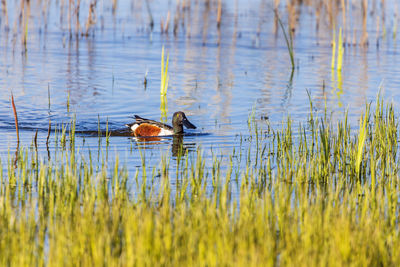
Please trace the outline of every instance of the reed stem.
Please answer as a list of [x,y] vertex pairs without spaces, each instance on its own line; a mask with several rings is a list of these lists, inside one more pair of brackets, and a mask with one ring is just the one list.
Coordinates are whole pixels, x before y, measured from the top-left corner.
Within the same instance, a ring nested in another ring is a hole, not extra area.
[[15,121],[16,133],[17,137],[17,141],[19,144],[19,130],[18,119],[16,107],[14,101],[13,93],[11,91],[11,97],[12,105]]

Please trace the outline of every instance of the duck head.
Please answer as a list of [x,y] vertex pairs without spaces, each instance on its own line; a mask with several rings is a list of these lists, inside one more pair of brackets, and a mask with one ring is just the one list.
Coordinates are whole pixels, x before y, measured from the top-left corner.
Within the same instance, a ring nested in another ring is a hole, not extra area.
[[183,133],[183,126],[190,129],[196,129],[196,126],[194,125],[189,121],[184,113],[185,112],[179,111],[173,114],[172,122],[174,133],[175,134],[179,134]]

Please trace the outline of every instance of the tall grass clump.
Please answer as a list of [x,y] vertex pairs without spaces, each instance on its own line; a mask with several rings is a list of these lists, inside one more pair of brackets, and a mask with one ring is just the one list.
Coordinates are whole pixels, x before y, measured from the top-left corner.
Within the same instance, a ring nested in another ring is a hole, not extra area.
[[162,47],[161,62],[161,75],[160,94],[162,95],[166,95],[167,93],[169,79],[168,72],[169,58],[169,54],[165,62],[164,51],[164,46]]
[[[336,34],[335,30],[333,31],[332,50],[332,55],[331,66],[333,70],[335,67],[335,60],[336,62],[336,68],[339,73],[342,69],[343,64],[344,46],[342,34],[342,28],[340,28],[339,30],[338,39],[336,43]],[[336,57],[337,55],[337,59],[336,61]],[[337,49],[337,53],[336,51]]]
[[364,115],[360,120],[359,124],[360,124],[359,128],[359,132],[357,146],[356,155],[355,166],[357,177],[359,177],[363,154],[366,138],[368,133],[367,122],[369,114],[369,106],[367,106],[367,109]]
[[160,94],[160,100],[161,120],[165,121],[167,117],[167,101],[166,96],[168,87],[169,79],[168,71],[169,59],[169,54],[165,62],[164,55],[164,46],[162,47],[161,62],[161,73]]
[[136,266],[194,266],[275,266],[279,265],[312,266],[349,265],[372,266],[398,266],[400,262],[400,235],[398,215],[400,208],[398,137],[398,121],[392,105],[385,105],[378,99],[374,109],[368,106],[358,130],[351,130],[347,115],[337,122],[311,113],[306,124],[293,127],[290,117],[277,129],[266,127],[252,115],[249,119],[249,133],[240,138],[239,147],[230,153],[213,151],[210,158],[205,157],[202,149],[180,154],[173,159],[167,153],[153,166],[147,165],[145,148],[139,149],[143,160],[135,173],[130,173],[117,155],[112,161],[98,163],[89,156],[80,155],[79,149],[69,145],[55,151],[50,160],[36,159],[34,151],[30,148],[19,149],[16,166],[11,155],[0,166],[0,265],[29,266],[96,266],[101,265]]
[[[338,98],[338,104],[341,108],[342,104],[342,101],[341,103],[340,97],[343,93],[343,85],[342,70],[343,62],[344,48],[344,44],[342,34],[342,28],[340,28],[339,31],[338,39],[336,42],[336,32],[335,28],[333,32],[332,49],[332,55],[331,64],[332,72],[331,70],[332,82],[332,87],[335,92],[336,90],[336,94]],[[336,63],[336,72],[335,69],[335,61]],[[336,54],[337,56],[337,61],[336,58]]]

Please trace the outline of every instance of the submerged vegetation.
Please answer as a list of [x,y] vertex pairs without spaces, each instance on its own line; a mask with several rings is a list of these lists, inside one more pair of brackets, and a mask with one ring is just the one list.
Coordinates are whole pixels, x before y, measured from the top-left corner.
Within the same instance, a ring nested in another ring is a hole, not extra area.
[[[38,159],[33,149],[26,148],[19,151],[16,159],[9,157],[6,170],[1,170],[0,199],[0,265],[99,265],[105,262],[109,265],[274,265],[278,264],[311,266],[332,265],[400,265],[399,192],[398,120],[391,105],[384,106],[379,100],[372,112],[367,112],[361,117],[359,130],[351,130],[346,117],[334,124],[326,116],[320,117],[310,112],[307,124],[294,129],[289,118],[280,130],[275,130],[251,116],[249,120],[249,134],[241,138],[241,148],[228,155],[214,155],[211,164],[204,159],[202,150],[184,153],[184,147],[176,157],[165,155],[150,177],[145,161],[135,174],[129,173],[117,156],[111,166],[106,163],[96,166],[90,157],[83,157],[75,143],[73,122],[68,138],[64,127],[61,136],[55,136],[56,151],[50,160]],[[144,148],[140,153],[144,158],[146,153]]]

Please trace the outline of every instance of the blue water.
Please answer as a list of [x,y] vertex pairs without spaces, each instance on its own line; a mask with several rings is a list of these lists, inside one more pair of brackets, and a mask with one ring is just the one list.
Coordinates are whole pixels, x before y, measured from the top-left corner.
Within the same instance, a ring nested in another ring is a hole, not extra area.
[[[399,96],[399,61],[396,8],[391,0],[383,7],[370,1],[367,22],[369,46],[345,46],[342,72],[331,69],[333,27],[324,8],[318,18],[316,12],[319,0],[310,5],[303,4],[296,7],[294,41],[295,67],[293,73],[285,40],[280,28],[275,28],[273,1],[237,1],[223,1],[221,27],[216,27],[217,1],[211,1],[209,8],[201,1],[184,1],[192,4],[181,13],[177,34],[173,33],[178,1],[148,1],[155,24],[151,30],[145,1],[119,1],[114,14],[109,1],[99,1],[96,8],[96,21],[88,36],[76,35],[75,17],[71,19],[71,36],[68,27],[68,5],[61,6],[61,1],[53,1],[45,10],[39,1],[31,1],[26,51],[21,42],[23,27],[18,26],[19,3],[8,3],[8,22],[10,30],[6,32],[4,15],[1,21],[0,52],[0,133],[3,137],[0,143],[0,153],[3,163],[16,147],[14,119],[10,99],[11,91],[14,96],[19,118],[21,147],[31,145],[37,129],[38,154],[45,160],[48,156],[46,141],[49,121],[51,119],[50,154],[55,153],[55,130],[76,116],[77,144],[83,154],[89,153],[110,156],[117,154],[127,163],[127,167],[132,174],[142,165],[138,147],[143,146],[148,164],[157,167],[164,152],[173,155],[173,137],[144,143],[127,136],[111,136],[108,145],[104,137],[99,141],[97,134],[99,121],[101,130],[105,132],[107,120],[111,131],[122,131],[135,113],[149,119],[161,120],[160,91],[161,52],[163,45],[169,56],[169,86],[167,94],[168,124],[174,111],[182,110],[198,128],[188,132],[196,134],[184,137],[183,142],[191,153],[201,147],[205,157],[211,159],[215,150],[226,156],[239,147],[240,136],[249,136],[247,121],[253,109],[259,126],[265,129],[268,124],[278,128],[289,115],[295,123],[306,121],[309,110],[309,92],[317,114],[322,114],[325,108],[334,121],[343,118],[344,111],[348,110],[351,124],[357,128],[359,115],[363,112],[366,103],[375,100],[379,90],[387,101],[393,102],[398,109]],[[362,34],[361,7],[355,4],[348,7],[347,40],[352,40],[354,33],[358,44]],[[88,3],[82,1],[80,16],[80,33],[84,32],[88,13]],[[289,19],[286,3],[280,3],[279,10],[283,23],[287,28]],[[161,33],[160,22],[165,20],[170,10],[169,34]],[[335,16],[337,30],[343,24],[340,9]],[[376,26],[379,15],[379,35]]]

